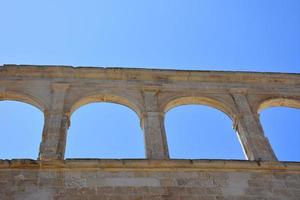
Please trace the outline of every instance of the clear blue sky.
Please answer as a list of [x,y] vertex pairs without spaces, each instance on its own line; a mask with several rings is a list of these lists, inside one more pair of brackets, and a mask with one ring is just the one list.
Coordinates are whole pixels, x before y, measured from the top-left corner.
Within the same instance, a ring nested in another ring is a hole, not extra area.
[[[189,0],[155,1],[135,0],[112,0],[60,1],[56,0],[34,1],[11,0],[0,2],[0,64],[42,64],[86,66],[142,67],[205,70],[222,70],[247,71],[300,72],[300,0]],[[144,157],[142,130],[140,130],[137,116],[129,109],[122,106],[101,103],[88,105],[77,110],[73,115],[68,140],[66,157]],[[177,107],[167,113],[166,128],[171,156],[175,158],[228,158],[243,159],[243,154],[237,138],[231,127],[231,122],[222,112],[203,106],[191,106]],[[36,158],[43,125],[43,116],[37,109],[16,102],[0,102],[0,118],[1,123],[0,140],[0,158],[12,158],[27,157]],[[300,113],[298,109],[272,108],[261,112],[261,119],[266,133],[274,147],[279,158],[283,160],[300,160]],[[123,135],[120,139],[115,135]],[[23,139],[15,139],[23,135]],[[125,123],[122,118],[128,119]],[[199,123],[205,119],[205,123]],[[15,144],[12,150],[11,144]]]

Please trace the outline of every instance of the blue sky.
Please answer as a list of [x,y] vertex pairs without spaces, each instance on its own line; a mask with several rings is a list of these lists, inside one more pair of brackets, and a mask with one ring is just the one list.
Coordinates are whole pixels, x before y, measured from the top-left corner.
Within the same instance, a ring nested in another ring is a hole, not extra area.
[[[296,0],[188,0],[156,1],[136,0],[118,1],[114,0],[60,1],[56,0],[48,1],[20,1],[0,1],[0,64],[42,64],[86,66],[140,67],[203,70],[263,71],[300,73],[300,2]],[[143,157],[142,132],[139,127],[138,119],[134,112],[122,106],[101,103],[88,105],[77,110],[72,117],[72,126],[70,127],[66,155],[70,157]],[[190,105],[175,108],[167,113],[166,127],[171,157],[202,158],[229,158],[242,159],[243,157],[237,138],[231,127],[231,122],[222,112],[203,106]],[[43,121],[41,113],[34,108],[13,102],[0,102],[0,113],[6,113],[0,116],[1,123],[0,142],[0,158],[25,157],[36,158]],[[300,111],[296,109],[280,108],[273,108],[262,111],[261,118],[266,134],[281,153],[275,152],[284,160],[300,160],[300,146],[294,141],[300,141]],[[215,139],[226,139],[225,135],[231,138],[230,142],[223,144]],[[127,142],[119,149],[117,144],[126,138]],[[123,134],[120,140],[116,140],[116,134]],[[25,140],[16,140],[18,133]],[[18,149],[10,150],[12,142]],[[128,119],[126,123],[122,122],[122,117]],[[101,122],[106,128],[98,126]],[[135,139],[130,140],[128,133]],[[201,124],[204,118],[208,122]],[[20,154],[12,154],[12,150]],[[211,148],[217,145],[221,148]],[[94,139],[87,141],[90,136]]]

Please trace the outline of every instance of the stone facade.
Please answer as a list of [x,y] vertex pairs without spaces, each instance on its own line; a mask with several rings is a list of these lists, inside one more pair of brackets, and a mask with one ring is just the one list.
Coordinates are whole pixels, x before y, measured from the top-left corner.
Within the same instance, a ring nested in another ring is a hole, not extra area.
[[[0,100],[15,100],[25,102],[37,107],[44,113],[45,120],[38,160],[0,160],[0,199],[126,199],[130,200],[159,199],[204,199],[214,200],[231,199],[262,199],[266,200],[293,199],[300,199],[300,163],[278,162],[268,140],[264,135],[259,119],[259,111],[270,106],[284,106],[300,108],[300,74],[239,72],[195,71],[106,68],[76,68],[65,66],[31,66],[5,65],[0,68]],[[64,159],[67,131],[70,124],[70,116],[78,107],[93,102],[110,102],[124,105],[135,111],[139,117],[144,134],[147,159],[129,160]],[[248,160],[243,161],[223,160],[175,160],[169,159],[164,123],[164,115],[169,109],[185,104],[199,104],[211,106],[222,111],[231,118]]]

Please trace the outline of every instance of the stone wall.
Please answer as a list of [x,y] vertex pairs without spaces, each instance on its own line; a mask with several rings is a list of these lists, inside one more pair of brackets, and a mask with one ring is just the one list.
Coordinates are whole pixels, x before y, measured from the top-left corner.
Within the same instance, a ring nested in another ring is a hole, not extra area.
[[[300,199],[300,163],[278,162],[268,141],[265,136],[259,120],[259,111],[272,106],[284,106],[300,108],[300,74],[207,71],[190,71],[110,68],[77,68],[62,66],[29,66],[5,65],[0,68],[0,100],[15,100],[25,102],[37,107],[44,113],[45,120],[38,160],[0,160],[0,199],[128,199],[132,200],[153,199],[214,199],[267,199]],[[64,154],[71,114],[79,107],[92,102],[111,102],[125,105],[137,113],[144,131],[146,160],[104,160],[64,159]],[[222,111],[231,118],[248,160],[242,161],[218,160],[169,160],[168,150],[164,126],[164,115],[169,109],[185,104],[199,104],[211,106]]]
[[23,199],[27,200],[42,199],[50,199],[61,200],[66,199],[79,200],[86,199],[121,200],[296,200],[300,199],[300,167],[299,163],[290,163],[239,161],[197,160],[87,160],[78,160],[70,160],[51,162],[42,162],[30,160],[22,160],[2,161],[0,164],[0,199]]

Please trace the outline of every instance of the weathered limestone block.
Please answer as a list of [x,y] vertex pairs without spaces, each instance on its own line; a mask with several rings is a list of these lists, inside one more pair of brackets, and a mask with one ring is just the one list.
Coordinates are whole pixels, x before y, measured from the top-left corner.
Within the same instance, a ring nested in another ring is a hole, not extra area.
[[43,160],[62,159],[64,158],[65,147],[66,143],[66,138],[67,130],[69,126],[69,118],[68,114],[64,112],[64,102],[66,90],[68,89],[68,85],[61,83],[57,83],[52,85],[52,101],[51,105],[52,105],[51,109],[45,111],[45,123],[43,133],[43,138],[41,143],[40,150],[39,159]]
[[264,135],[262,127],[259,120],[258,114],[253,112],[247,98],[245,91],[234,91],[237,93],[233,93],[233,98],[235,102],[238,112],[237,117],[236,128],[245,151],[247,156],[249,160],[264,160],[275,161],[276,157],[267,138]]
[[157,92],[155,91],[145,91],[144,94],[146,112],[143,117],[143,126],[145,137],[146,150],[147,158],[150,159],[168,159],[169,156],[164,125],[164,120],[163,113],[158,110],[157,101]]
[[152,164],[143,162],[143,160],[123,160],[123,162],[116,162],[113,160],[107,160],[103,163],[99,162],[96,166],[94,160],[73,160],[48,163],[46,164],[42,161],[38,161],[35,166],[29,165],[31,162],[23,161],[10,161],[9,165],[0,165],[0,199],[42,199],[46,200],[75,199],[112,199],[129,200],[134,199],[144,200],[157,199],[161,200],[172,199],[210,199],[214,200],[225,199],[255,199],[278,200],[295,200],[300,198],[300,167],[299,163],[287,163],[261,162],[259,166],[256,161],[221,161],[211,160],[207,161],[203,160],[192,160],[189,162],[182,162],[177,160],[161,161],[154,160]]

